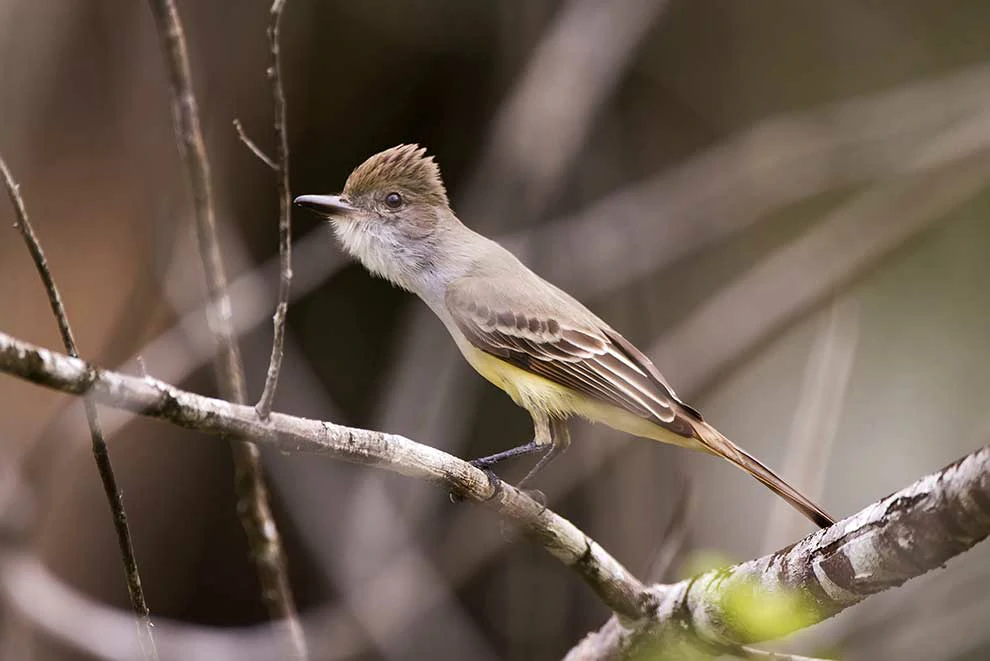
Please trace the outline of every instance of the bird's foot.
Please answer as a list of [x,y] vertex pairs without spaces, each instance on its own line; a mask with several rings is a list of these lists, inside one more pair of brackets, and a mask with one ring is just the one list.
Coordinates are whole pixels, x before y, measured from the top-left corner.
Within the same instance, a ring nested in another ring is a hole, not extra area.
[[489,484],[492,488],[492,494],[484,500],[489,501],[498,497],[503,490],[501,479],[486,465],[482,463],[477,464],[474,462],[469,462],[473,465],[483,471],[488,479]]
[[[492,493],[489,497],[484,498],[482,502],[486,502],[497,498],[503,490],[501,479],[487,466],[491,465],[483,459],[468,461],[473,466],[484,472],[492,489]],[[464,499],[462,495],[451,492],[450,495],[451,502],[456,503],[463,501]]]

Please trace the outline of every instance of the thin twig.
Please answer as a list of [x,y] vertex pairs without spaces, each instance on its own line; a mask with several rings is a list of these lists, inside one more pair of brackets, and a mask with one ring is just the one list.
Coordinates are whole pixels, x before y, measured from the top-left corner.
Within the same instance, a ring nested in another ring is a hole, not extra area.
[[[226,399],[239,403],[248,401],[242,363],[231,319],[231,303],[227,288],[227,279],[220,251],[215,220],[211,176],[199,119],[184,33],[174,0],[150,0],[150,6],[155,19],[169,79],[176,138],[192,191],[199,252],[205,274],[209,304],[208,314],[218,347],[215,363],[219,389]],[[235,472],[235,489],[238,500],[237,508],[259,576],[262,598],[272,618],[285,621],[294,656],[301,659],[308,656],[291,589],[280,535],[272,514],[257,447],[250,443],[234,439],[231,443]]]
[[[127,587],[132,608],[136,616],[136,621],[143,658],[149,661],[155,661],[158,657],[152,632],[150,613],[143,590],[135,552],[121,493],[113,469],[96,404],[89,396],[82,398],[90,432],[93,454],[109,506],[124,568]],[[2,156],[0,156],[0,173],[15,213],[14,227],[20,232],[30,253],[43,284],[65,348],[69,356],[80,357],[58,288],[51,273],[41,245],[30,222],[19,188]]]
[[306,419],[273,412],[267,421],[262,421],[252,407],[190,393],[154,379],[141,378],[101,369],[88,363],[33,345],[0,332],[0,373],[8,373],[45,386],[76,394],[91,392],[101,403],[215,435],[247,438],[283,452],[312,453],[376,467],[441,484],[463,498],[482,504],[514,521],[524,533],[581,576],[611,610],[632,618],[642,617],[653,609],[645,587],[631,573],[574,525],[515,488],[500,482],[494,487],[485,473],[468,463],[430,446],[419,444],[401,436]]
[[232,123],[239,139],[260,161],[274,171],[278,172],[278,166],[246,133],[239,119],[235,118]]
[[276,140],[276,160],[274,164],[279,200],[279,223],[278,227],[280,266],[280,272],[277,305],[273,319],[274,331],[271,355],[263,392],[255,408],[262,419],[267,419],[271,411],[283,358],[286,320],[292,274],[291,265],[291,199],[289,183],[289,152],[286,121],[286,101],[281,81],[279,37],[280,23],[286,0],[274,0],[270,13],[270,23],[267,31],[270,49],[270,62],[268,70],[274,109],[274,132]]

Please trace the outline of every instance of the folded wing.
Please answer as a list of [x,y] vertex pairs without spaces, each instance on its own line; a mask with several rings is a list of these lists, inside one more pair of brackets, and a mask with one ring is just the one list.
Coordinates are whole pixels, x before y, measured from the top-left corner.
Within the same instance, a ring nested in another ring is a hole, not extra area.
[[691,422],[682,418],[693,415],[700,419],[696,412],[680,403],[649,360],[622,337],[579,304],[557,290],[543,290],[539,300],[516,300],[525,294],[512,296],[492,290],[493,284],[484,280],[466,278],[449,287],[446,300],[449,310],[458,328],[475,347],[520,368],[565,386],[594,399],[615,406],[652,421],[685,437],[695,437]]

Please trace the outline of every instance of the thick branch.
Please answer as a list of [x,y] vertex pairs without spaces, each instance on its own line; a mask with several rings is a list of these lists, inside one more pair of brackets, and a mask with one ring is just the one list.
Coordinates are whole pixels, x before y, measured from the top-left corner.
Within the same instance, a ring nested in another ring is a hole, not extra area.
[[[219,389],[227,399],[240,403],[248,401],[243,366],[231,317],[231,303],[217,235],[210,170],[201,128],[184,33],[174,0],[150,0],[168,72],[176,137],[192,191],[199,251],[206,278],[210,322],[218,347],[215,363]],[[258,451],[253,444],[235,438],[231,443],[235,472],[235,488],[238,499],[237,509],[251,549],[261,585],[262,598],[273,618],[286,621],[295,655],[300,659],[308,656],[291,589],[280,535],[272,514]],[[282,3],[277,1],[272,11],[279,12]]]
[[83,361],[56,353],[0,333],[0,371],[64,392],[91,396],[103,404],[164,420],[182,427],[218,435],[234,435],[284,451],[317,453],[355,463],[369,465],[442,484],[461,497],[485,505],[515,522],[525,534],[579,574],[610,609],[627,617],[642,617],[656,607],[644,586],[602,548],[572,524],[514,488],[501,482],[495,489],[484,472],[451,455],[400,436],[274,413],[263,421],[251,407],[189,393],[148,377],[138,378],[100,369]]
[[[824,620],[874,594],[894,587],[934,569],[986,538],[990,531],[990,446],[986,446],[826,529],[813,534],[794,545],[770,555],[672,585],[651,587],[658,599],[659,609],[648,619],[627,627],[616,616],[567,654],[567,661],[628,658],[648,650],[664,650],[664,655],[697,643],[720,650],[733,650],[744,644],[779,637]],[[733,603],[732,595],[744,595],[751,612],[754,602],[788,603],[791,607],[767,627],[755,627]]]
[[[112,465],[99,414],[95,402],[89,397],[84,397],[83,403],[91,438],[91,446],[102,484],[109,506],[125,572],[125,577],[131,605],[137,619],[143,658],[152,661],[158,659],[153,636],[149,609],[145,598],[136,556],[122,497]],[[79,353],[61,297],[59,290],[52,275],[40,242],[35,233],[19,190],[4,160],[0,156],[0,174],[15,212],[15,227],[21,234],[42,281],[66,351],[70,356],[78,357]]]
[[[441,451],[399,436],[274,413],[264,422],[251,408],[182,391],[152,378],[137,378],[97,368],[78,359],[52,352],[0,333],[0,371],[72,394],[88,394],[99,402],[188,428],[220,435],[235,434],[287,452],[312,452],[436,482],[515,521],[525,534],[577,572],[616,614],[601,630],[590,635],[568,655],[567,659],[618,659],[648,651],[677,655],[677,650],[700,646],[714,651],[739,650],[743,644],[776,638],[825,619],[866,598],[940,566],[990,535],[990,446],[981,449],[946,468],[777,553],[671,585],[644,586],[575,526],[508,485],[491,486],[483,472]],[[774,617],[759,624],[746,615],[768,603],[777,609]]]

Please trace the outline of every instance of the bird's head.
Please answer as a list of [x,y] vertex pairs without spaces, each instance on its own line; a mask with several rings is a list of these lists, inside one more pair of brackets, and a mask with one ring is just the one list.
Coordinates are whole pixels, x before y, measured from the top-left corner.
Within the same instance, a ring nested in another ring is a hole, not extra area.
[[340,195],[301,195],[294,200],[295,204],[312,210],[331,220],[336,234],[346,250],[361,261],[369,270],[407,288],[411,274],[429,267],[433,254],[433,236],[438,228],[453,219],[439,169],[432,156],[427,156],[425,149],[415,145],[400,145],[371,156],[351,173]]

